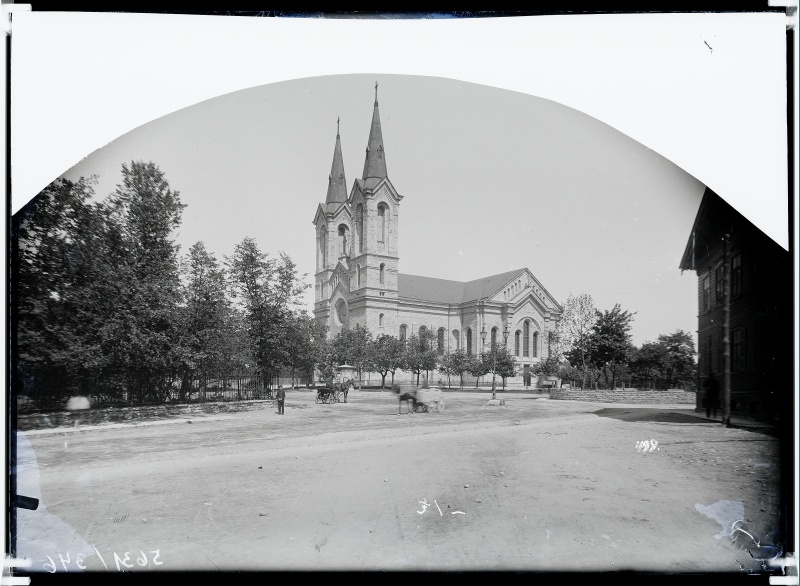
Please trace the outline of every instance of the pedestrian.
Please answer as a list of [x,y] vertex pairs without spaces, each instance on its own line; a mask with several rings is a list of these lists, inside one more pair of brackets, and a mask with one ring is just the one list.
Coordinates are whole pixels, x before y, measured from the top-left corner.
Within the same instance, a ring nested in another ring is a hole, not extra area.
[[704,385],[706,392],[706,410],[708,418],[712,418],[712,412],[715,419],[716,417],[719,395],[719,383],[715,377],[713,372],[710,372],[704,383]]
[[278,385],[278,390],[276,395],[278,406],[278,414],[284,414],[284,410],[285,392],[283,389],[282,385]]

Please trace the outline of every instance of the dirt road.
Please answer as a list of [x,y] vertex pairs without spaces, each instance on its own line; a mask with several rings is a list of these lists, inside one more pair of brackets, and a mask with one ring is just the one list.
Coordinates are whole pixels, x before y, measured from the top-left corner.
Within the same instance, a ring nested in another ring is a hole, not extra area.
[[[70,571],[225,570],[492,570],[597,571],[629,569],[662,572],[761,572],[761,563],[730,539],[731,523],[742,520],[763,545],[779,541],[779,440],[767,434],[723,427],[695,416],[684,406],[642,407],[554,401],[505,392],[505,407],[485,407],[486,394],[447,392],[445,412],[397,415],[397,404],[389,393],[354,391],[347,404],[315,405],[313,392],[289,391],[284,416],[269,406],[235,413],[134,425],[19,432],[18,493],[42,499],[37,511],[18,510],[18,550],[43,571]],[[657,439],[656,450],[637,450],[637,441]]]

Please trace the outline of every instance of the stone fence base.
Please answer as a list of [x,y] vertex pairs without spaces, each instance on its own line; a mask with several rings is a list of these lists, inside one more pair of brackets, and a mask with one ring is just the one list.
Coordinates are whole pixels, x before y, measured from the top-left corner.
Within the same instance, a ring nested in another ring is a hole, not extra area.
[[671,404],[696,404],[696,393],[682,390],[683,389],[653,390],[621,389],[615,390],[588,390],[555,388],[550,390],[550,398],[556,400],[567,400],[609,403]]

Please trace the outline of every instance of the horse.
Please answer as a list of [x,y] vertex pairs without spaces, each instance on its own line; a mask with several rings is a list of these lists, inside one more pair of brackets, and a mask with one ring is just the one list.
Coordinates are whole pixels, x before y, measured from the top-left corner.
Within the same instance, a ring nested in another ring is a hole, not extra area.
[[395,384],[392,388],[392,390],[398,397],[398,415],[401,415],[401,404],[405,401],[407,405],[407,413],[412,413],[416,411],[416,406],[417,402],[416,397],[416,390],[408,391],[403,391],[399,385]]
[[342,382],[337,382],[333,383],[333,387],[338,393],[342,394],[344,398],[344,402],[347,403],[347,397],[348,393],[353,387],[353,382],[346,379]]

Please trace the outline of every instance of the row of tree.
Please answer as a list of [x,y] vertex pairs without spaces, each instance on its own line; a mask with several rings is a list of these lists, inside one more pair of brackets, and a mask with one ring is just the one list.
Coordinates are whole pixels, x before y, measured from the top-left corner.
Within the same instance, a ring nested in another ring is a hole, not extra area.
[[136,403],[161,402],[171,396],[185,397],[197,381],[228,378],[244,371],[259,376],[265,386],[284,368],[312,371],[316,355],[313,342],[324,338],[326,332],[300,308],[300,296],[307,286],[290,258],[281,253],[275,258],[261,252],[253,238],[245,238],[222,263],[199,241],[182,257],[174,238],[184,206],[156,164],[137,161],[122,165],[122,182],[104,201],[95,200],[96,178],[54,181],[13,218],[12,231],[12,345],[15,389],[18,393],[61,398],[76,394],[103,395]]
[[546,374],[557,375],[564,380],[581,381],[581,386],[616,388],[619,380],[626,386],[663,389],[679,387],[692,388],[696,381],[695,347],[691,335],[681,330],[659,336],[655,342],[647,341],[637,348],[631,341],[630,329],[635,314],[623,310],[618,303],[610,310],[600,311],[596,309],[590,294],[568,296],[562,317],[549,337],[551,349],[550,357],[541,363],[537,371]]
[[365,372],[377,372],[381,377],[381,387],[385,389],[387,376],[391,375],[390,384],[394,384],[394,378],[397,371],[411,372],[418,385],[424,372],[426,380],[434,370],[448,377],[448,387],[451,377],[458,377],[462,388],[465,373],[477,378],[490,374],[504,380],[515,375],[514,356],[503,346],[497,345],[482,355],[468,355],[463,349],[442,354],[438,352],[435,336],[430,330],[423,329],[406,340],[385,334],[373,338],[369,330],[357,325],[354,329],[344,329],[328,342],[318,344],[317,364],[323,379],[333,378],[337,365],[348,364],[357,368],[360,380]]

